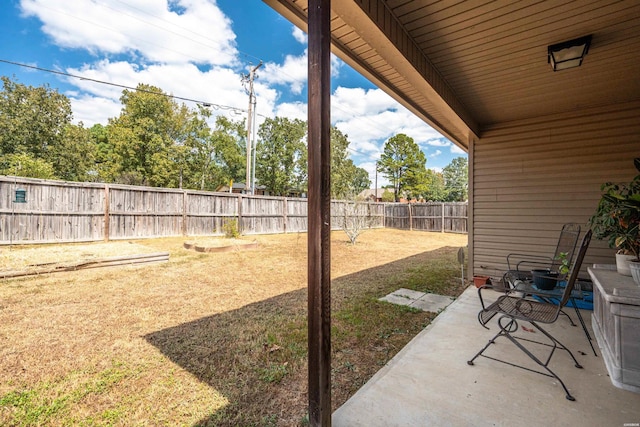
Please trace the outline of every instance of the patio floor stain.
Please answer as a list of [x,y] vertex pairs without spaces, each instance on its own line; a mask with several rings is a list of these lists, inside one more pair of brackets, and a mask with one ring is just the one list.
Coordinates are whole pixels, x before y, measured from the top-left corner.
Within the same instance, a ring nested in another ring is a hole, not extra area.
[[397,290],[379,299],[379,300],[401,305],[409,306],[424,311],[437,313],[446,308],[449,304],[453,302],[454,298],[446,296],[430,293],[421,292],[403,288]]

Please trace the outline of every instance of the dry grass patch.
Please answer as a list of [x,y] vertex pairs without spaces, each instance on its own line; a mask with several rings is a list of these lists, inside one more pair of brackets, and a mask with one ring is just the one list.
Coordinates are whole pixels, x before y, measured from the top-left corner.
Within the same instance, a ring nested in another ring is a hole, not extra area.
[[[0,281],[0,425],[260,425],[298,425],[306,422],[306,233],[248,237],[259,242],[256,250],[206,254],[183,249],[184,239],[172,238],[109,243],[153,251],[170,251],[170,262],[154,265],[87,270]],[[456,251],[466,244],[466,236],[381,229],[365,232],[354,247],[341,231],[332,235],[333,405],[338,407],[431,320],[434,315],[376,300],[401,287],[457,296],[461,291]],[[43,252],[59,251],[66,256],[77,256],[80,244],[24,248]],[[14,246],[14,256],[21,250]]]

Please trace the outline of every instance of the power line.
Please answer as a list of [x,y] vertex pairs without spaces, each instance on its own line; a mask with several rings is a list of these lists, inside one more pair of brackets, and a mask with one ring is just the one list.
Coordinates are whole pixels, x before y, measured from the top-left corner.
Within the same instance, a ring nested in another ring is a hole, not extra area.
[[0,59],[0,62],[36,70],[79,79],[121,88],[158,95],[164,96],[168,98],[177,99],[194,103],[199,104],[205,107],[213,107],[216,109],[229,110],[227,111],[247,113],[246,109],[219,104],[208,101],[205,101],[158,92],[106,81],[96,79],[92,78],[44,68],[12,61]]
[[[97,3],[101,6],[132,18],[141,22],[203,46],[219,50],[216,46],[210,45],[142,19],[125,12],[121,9],[117,9],[103,3]],[[129,5],[120,0],[115,0],[121,4],[132,10],[132,9],[166,23],[174,27],[190,33],[209,41],[214,42],[206,36],[171,22],[156,15],[131,5]],[[134,90],[138,89],[127,86],[69,74],[51,70],[15,63],[8,61],[1,61],[39,70],[95,82]],[[85,22],[101,27],[116,33],[121,33],[118,30],[80,17],[67,12],[44,6],[40,6],[46,9]],[[227,106],[175,96],[163,94],[164,96],[202,104],[206,106],[206,104],[216,107],[237,112],[242,112],[247,113],[247,110],[234,107]],[[370,126],[383,132],[393,133],[393,129],[379,126],[379,123],[368,117],[364,116],[363,119],[370,123]],[[194,57],[185,54],[168,48],[164,46],[160,46],[149,41],[137,38],[141,41],[181,55],[194,61],[198,62]],[[333,108],[349,113],[356,114],[355,110],[346,109],[336,105],[332,105]],[[262,63],[263,61],[254,55],[236,49],[237,52],[249,57],[257,59]],[[354,153],[374,159],[372,155],[360,152],[350,149]],[[281,69],[280,72],[294,80],[296,79]],[[257,114],[259,117],[268,117],[261,114]]]
[[[246,109],[219,104],[208,101],[198,100],[190,98],[173,95],[162,92],[157,92],[150,90],[138,88],[130,86],[72,74],[60,71],[48,69],[31,65],[16,62],[3,59],[0,59],[0,62],[21,67],[32,69],[39,71],[51,73],[67,77],[75,78],[92,82],[136,91],[146,93],[163,96],[168,98],[191,102],[207,107],[229,111],[236,113],[249,113]],[[373,155],[359,151],[347,146],[347,150],[353,153],[369,158],[373,160],[377,160]],[[266,118],[269,116],[258,113],[254,110],[253,114]]]

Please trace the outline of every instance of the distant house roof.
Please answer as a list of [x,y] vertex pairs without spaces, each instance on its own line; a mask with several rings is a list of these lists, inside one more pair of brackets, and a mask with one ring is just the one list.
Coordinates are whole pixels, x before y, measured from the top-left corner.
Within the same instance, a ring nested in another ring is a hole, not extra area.
[[[234,182],[232,185],[232,192],[236,193],[240,193],[245,190],[246,186],[245,187],[245,183],[239,182]],[[218,192],[228,192],[229,190],[229,186],[227,185],[222,185],[216,188],[217,193]],[[266,186],[262,185],[256,185],[254,190],[258,190],[262,191],[266,190]]]
[[383,193],[388,190],[384,188],[380,188],[376,189],[366,189],[362,191],[358,194],[358,199],[372,199],[381,200]]

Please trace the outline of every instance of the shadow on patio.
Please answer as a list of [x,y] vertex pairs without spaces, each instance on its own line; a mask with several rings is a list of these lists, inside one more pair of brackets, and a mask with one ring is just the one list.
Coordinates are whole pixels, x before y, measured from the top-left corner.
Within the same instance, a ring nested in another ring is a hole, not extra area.
[[[619,389],[612,385],[600,353],[595,357],[580,326],[574,327],[563,316],[554,324],[546,328],[572,351],[584,369],[577,369],[566,352],[558,351],[554,354],[550,366],[563,380],[575,398],[575,402],[568,401],[560,384],[554,379],[481,357],[470,367],[466,363],[497,331],[496,318],[489,323],[491,331],[481,327],[476,318],[480,305],[475,287],[469,287],[464,293],[417,336],[348,401],[333,414],[333,425],[338,427],[375,426],[511,426],[611,426],[638,425],[640,421],[640,394]],[[531,360],[503,337],[497,341],[487,353],[524,364]],[[590,330],[591,312],[583,310],[582,314]],[[575,318],[573,308],[566,311]],[[532,334],[521,329],[519,334]]]

